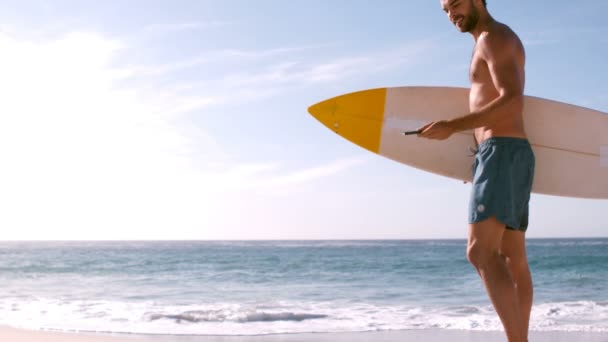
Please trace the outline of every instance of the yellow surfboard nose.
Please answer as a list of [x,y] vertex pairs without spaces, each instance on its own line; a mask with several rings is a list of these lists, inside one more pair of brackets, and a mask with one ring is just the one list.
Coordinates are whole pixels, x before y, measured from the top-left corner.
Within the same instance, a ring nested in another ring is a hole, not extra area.
[[380,88],[347,94],[332,98],[313,105],[308,108],[309,113],[327,127],[343,137],[354,143],[375,153],[379,152],[386,95],[386,88]]

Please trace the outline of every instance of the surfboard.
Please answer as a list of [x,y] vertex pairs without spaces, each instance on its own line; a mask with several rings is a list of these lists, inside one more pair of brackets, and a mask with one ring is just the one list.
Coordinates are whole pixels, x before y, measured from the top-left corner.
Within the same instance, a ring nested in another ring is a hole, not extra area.
[[[472,180],[471,170],[475,145],[473,131],[457,132],[447,139],[440,141],[421,138],[414,134],[405,136],[403,132],[415,130],[432,121],[450,119],[468,113],[468,89],[453,87],[415,87],[411,86],[371,89],[342,95],[319,102],[309,107],[309,113],[331,130],[350,141],[372,152],[415,168],[467,182]],[[581,198],[608,199],[608,114],[587,108],[526,95],[524,105],[524,125],[536,159],[533,193]]]

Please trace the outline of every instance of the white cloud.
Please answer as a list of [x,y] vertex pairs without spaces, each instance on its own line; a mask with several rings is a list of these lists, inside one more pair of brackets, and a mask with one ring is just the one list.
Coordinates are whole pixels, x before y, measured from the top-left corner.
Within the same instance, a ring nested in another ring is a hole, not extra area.
[[192,57],[177,61],[148,66],[134,67],[132,76],[161,76],[180,71],[217,63],[235,62],[236,63],[250,63],[253,61],[271,58],[283,58],[291,54],[295,54],[306,50],[319,48],[320,46],[287,47],[257,50],[229,49],[207,51],[198,56]]
[[228,210],[232,204],[226,202],[245,191],[265,192],[281,190],[334,175],[360,163],[357,159],[339,161],[299,171],[282,171],[280,162],[243,164],[226,157],[214,139],[201,128],[191,125],[177,126],[175,118],[215,103],[217,98],[210,96],[195,97],[148,87],[129,87],[122,82],[128,77],[133,77],[135,68],[117,68],[112,66],[116,54],[128,48],[124,43],[92,33],[73,33],[56,40],[36,43],[16,39],[10,35],[0,33],[0,91],[3,95],[0,107],[0,239],[138,239],[208,237],[216,219],[222,220],[222,210]]
[[309,182],[341,173],[349,169],[364,163],[366,161],[361,158],[353,158],[349,159],[344,159],[338,160],[322,165],[297,171],[284,175],[262,180],[261,183],[262,186],[278,187]]
[[194,152],[191,139],[171,122],[176,113],[206,105],[207,99],[187,101],[154,99],[153,95],[134,89],[117,87],[116,82],[129,74],[129,70],[118,70],[111,67],[113,55],[124,46],[119,42],[89,33],[72,33],[60,39],[44,43],[34,43],[17,40],[7,35],[0,35],[0,91],[3,95],[0,107],[0,224],[3,229],[0,238],[66,239],[129,234],[125,229],[132,229],[135,238],[147,238],[138,234],[145,231],[151,236],[157,236],[161,230],[173,225],[201,224],[201,220],[189,223],[193,211],[204,217],[204,211],[211,210],[214,187],[208,174],[193,166],[191,156]]
[[188,31],[199,30],[222,27],[230,24],[229,22],[223,21],[208,21],[204,22],[191,22],[179,23],[157,24],[152,24],[145,27],[143,31],[154,33],[178,33],[184,31]]
[[245,189],[257,191],[268,194],[284,194],[284,189],[290,189],[295,186],[333,176],[364,163],[365,158],[346,158],[332,161],[318,166],[308,167],[294,171],[280,171],[280,163],[276,162],[272,163],[254,163],[244,164],[233,168],[225,173],[226,184],[230,184],[235,188],[241,190]]
[[398,48],[382,51],[372,54],[350,56],[327,59],[316,63],[303,61],[296,55],[288,55],[282,58],[280,62],[270,61],[265,69],[256,72],[242,71],[228,75],[219,82],[227,87],[243,86],[257,88],[261,86],[286,85],[293,85],[297,86],[314,84],[324,82],[333,82],[343,80],[355,76],[367,75],[400,67],[411,67],[422,60],[424,52],[432,48],[433,44],[428,41],[421,41]]
[[[229,100],[232,104],[239,102],[244,103],[276,96],[286,91],[324,84],[333,84],[349,80],[356,77],[362,77],[400,68],[409,68],[422,61],[426,53],[436,46],[430,41],[420,41],[403,46],[369,54],[337,57],[321,57],[305,58],[301,56],[301,51],[318,47],[309,46],[289,48],[279,48],[255,51],[235,50],[226,50],[211,52],[205,56],[168,64],[137,69],[134,75],[166,75],[187,68],[205,64],[205,70],[221,69],[218,75],[211,77],[202,74],[201,81],[182,83],[167,91],[176,95],[187,93],[205,94],[209,98],[208,105],[224,104]],[[235,64],[229,68],[222,67],[228,61]],[[255,69],[251,66],[255,59]]]

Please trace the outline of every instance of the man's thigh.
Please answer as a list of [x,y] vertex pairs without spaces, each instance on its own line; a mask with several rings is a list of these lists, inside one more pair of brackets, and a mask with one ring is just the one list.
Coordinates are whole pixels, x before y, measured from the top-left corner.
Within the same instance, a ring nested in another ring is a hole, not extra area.
[[501,248],[502,242],[506,229],[505,224],[499,221],[493,216],[480,222],[471,223],[469,226],[469,238],[468,242],[469,248],[474,246],[483,250],[484,251],[499,251]]
[[508,261],[514,265],[526,264],[527,260],[525,244],[525,232],[507,229],[504,233],[502,240],[500,249],[502,254],[507,257]]

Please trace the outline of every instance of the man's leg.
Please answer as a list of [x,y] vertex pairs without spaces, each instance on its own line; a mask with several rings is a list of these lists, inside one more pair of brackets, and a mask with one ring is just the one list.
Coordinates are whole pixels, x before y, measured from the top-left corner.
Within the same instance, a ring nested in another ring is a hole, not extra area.
[[524,337],[528,336],[529,322],[533,299],[533,287],[531,275],[528,264],[525,243],[525,233],[520,231],[511,230],[507,229],[503,236],[501,251],[506,258],[506,262],[516,287],[523,327]]
[[514,282],[507,267],[505,258],[500,251],[503,237],[506,227],[495,218],[492,217],[483,221],[470,224],[469,238],[467,252],[467,256],[469,260],[477,270],[484,283],[486,290],[503,325],[509,342],[524,342],[526,337],[522,336],[523,327],[518,298]]

